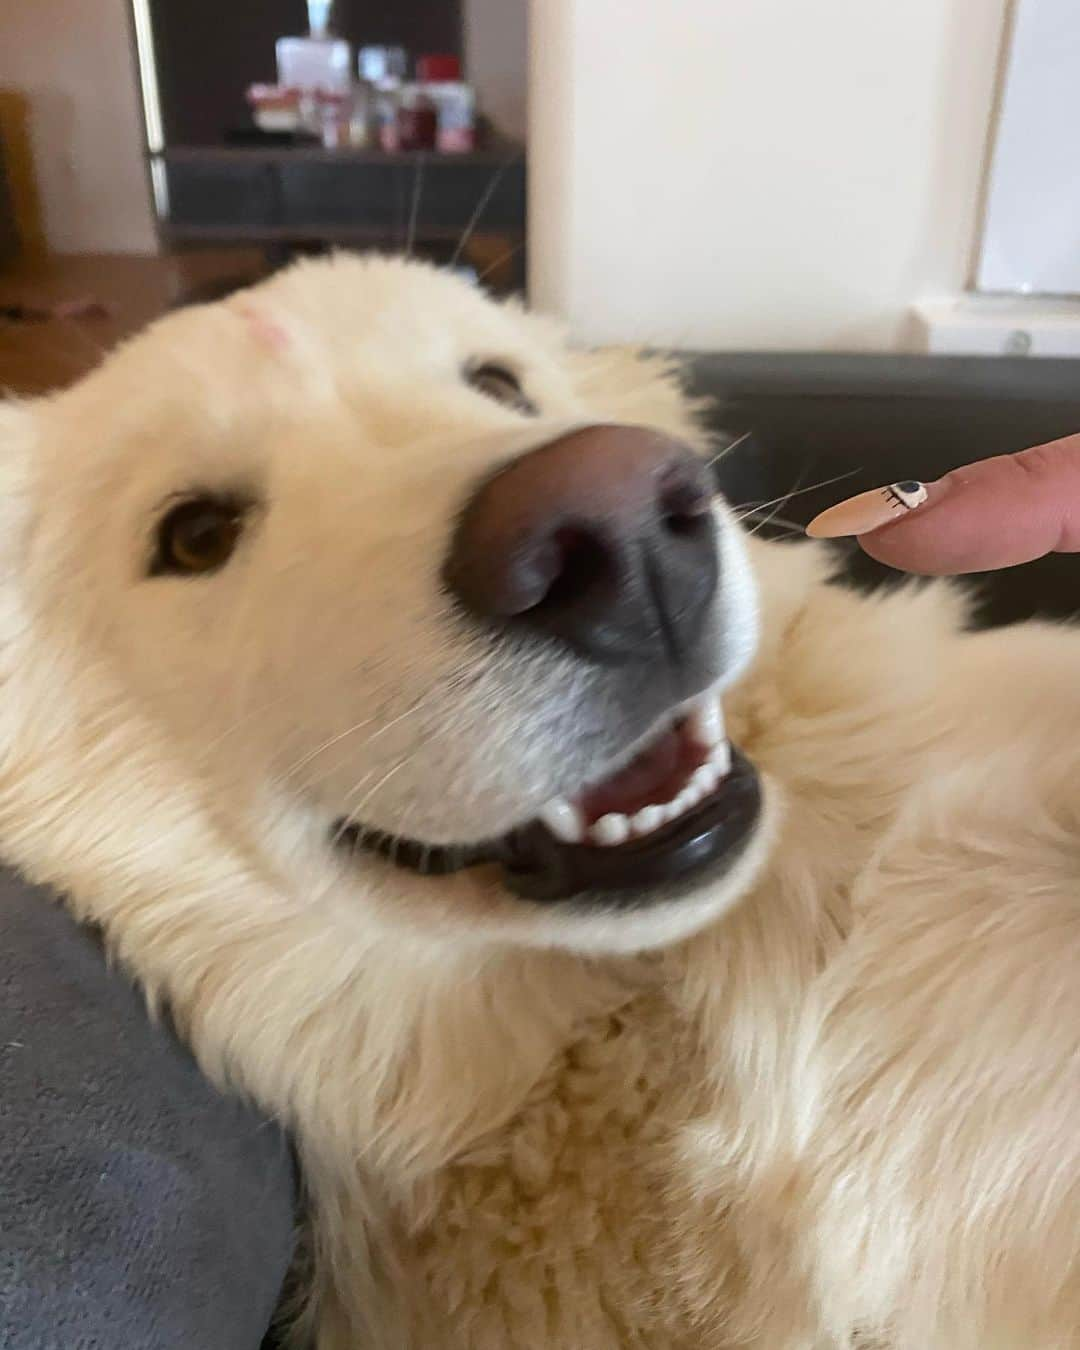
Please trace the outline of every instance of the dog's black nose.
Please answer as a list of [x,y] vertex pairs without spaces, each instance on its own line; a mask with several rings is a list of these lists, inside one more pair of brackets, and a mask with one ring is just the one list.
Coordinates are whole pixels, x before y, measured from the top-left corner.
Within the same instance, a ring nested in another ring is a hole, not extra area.
[[620,663],[661,659],[682,665],[701,633],[717,583],[718,563],[714,521],[709,507],[713,490],[707,466],[685,446],[648,429],[602,424],[578,430],[519,457],[480,487],[466,506],[455,533],[443,575],[469,611],[484,618],[554,636],[594,661]]

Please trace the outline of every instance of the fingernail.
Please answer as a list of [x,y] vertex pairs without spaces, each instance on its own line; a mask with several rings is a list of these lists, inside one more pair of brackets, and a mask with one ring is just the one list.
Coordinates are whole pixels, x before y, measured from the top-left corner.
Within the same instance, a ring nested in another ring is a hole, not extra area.
[[905,480],[861,493],[839,503],[816,516],[805,529],[809,537],[826,539],[867,534],[906,515],[928,501],[927,485],[914,480]]

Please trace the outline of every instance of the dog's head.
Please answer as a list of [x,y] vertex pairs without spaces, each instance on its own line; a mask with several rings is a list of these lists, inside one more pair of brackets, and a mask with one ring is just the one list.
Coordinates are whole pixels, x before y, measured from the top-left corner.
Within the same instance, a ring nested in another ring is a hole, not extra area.
[[128,346],[78,387],[28,413],[34,424],[17,569],[28,626],[47,627],[79,666],[97,668],[199,790],[224,833],[303,903],[332,903],[456,931],[596,949],[630,949],[681,936],[725,909],[747,884],[760,837],[757,777],[726,741],[719,692],[744,665],[755,643],[755,601],[736,525],[716,497],[688,407],[662,365],[638,357],[572,351],[556,329],[424,265],[344,259],[298,266],[238,298],[170,316]]

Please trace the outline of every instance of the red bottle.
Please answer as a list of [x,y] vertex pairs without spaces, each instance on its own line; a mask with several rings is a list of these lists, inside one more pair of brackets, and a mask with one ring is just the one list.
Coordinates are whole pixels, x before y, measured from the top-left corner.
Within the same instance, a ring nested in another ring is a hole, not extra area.
[[419,57],[416,64],[416,78],[420,84],[461,81],[461,65],[458,57],[451,54],[427,54]]
[[435,148],[438,125],[437,105],[417,85],[409,85],[402,90],[397,119],[399,147],[403,150],[430,150]]

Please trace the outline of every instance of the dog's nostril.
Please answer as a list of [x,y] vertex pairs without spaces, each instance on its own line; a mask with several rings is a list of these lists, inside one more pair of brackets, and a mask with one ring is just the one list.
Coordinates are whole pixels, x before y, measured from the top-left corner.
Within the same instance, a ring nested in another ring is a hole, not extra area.
[[670,534],[677,536],[690,536],[700,534],[706,527],[706,518],[701,514],[677,513],[668,512],[662,518],[663,528]]
[[665,485],[661,491],[659,501],[661,525],[669,534],[677,536],[698,535],[707,528],[711,502],[709,495],[699,482],[679,481]]
[[590,593],[615,580],[616,566],[610,550],[596,535],[581,527],[566,527],[556,532],[550,543],[555,564],[552,570],[552,579],[546,592],[533,608],[548,607],[552,609],[571,606],[585,600]]

